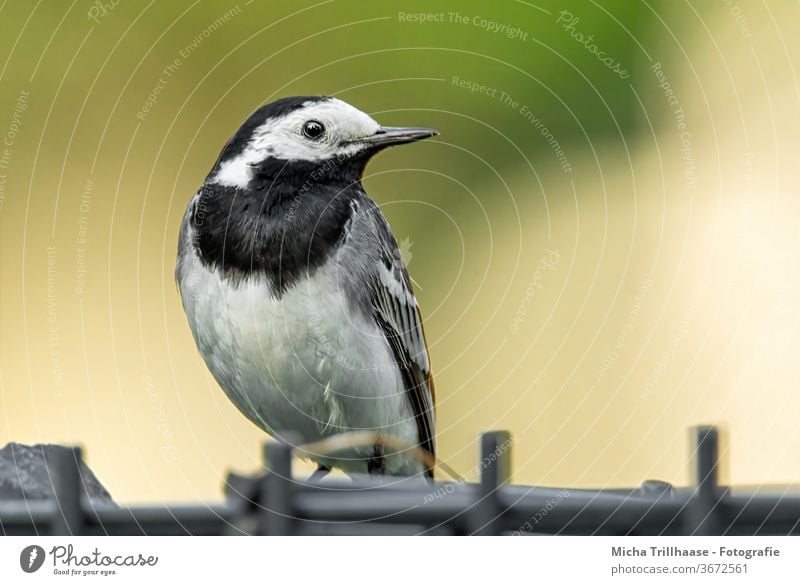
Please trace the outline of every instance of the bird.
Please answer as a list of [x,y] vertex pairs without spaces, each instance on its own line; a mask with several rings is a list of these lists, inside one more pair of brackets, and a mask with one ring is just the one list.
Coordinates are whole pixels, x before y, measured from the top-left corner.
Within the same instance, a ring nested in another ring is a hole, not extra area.
[[433,477],[435,457],[435,391],[422,319],[409,274],[388,221],[362,185],[363,172],[373,156],[387,148],[436,136],[439,132],[431,128],[383,126],[366,113],[335,97],[294,95],[264,105],[251,114],[227,142],[201,186],[188,204],[180,228],[175,274],[181,300],[196,347],[218,385],[244,416],[273,438],[310,445],[346,433],[362,431],[377,439],[333,451],[305,449],[299,454],[318,465],[311,477],[319,480],[335,467],[350,475]]

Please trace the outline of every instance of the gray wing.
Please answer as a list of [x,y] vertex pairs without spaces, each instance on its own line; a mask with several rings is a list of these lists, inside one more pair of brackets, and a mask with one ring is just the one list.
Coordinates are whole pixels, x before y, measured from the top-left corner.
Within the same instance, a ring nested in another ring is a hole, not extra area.
[[[374,207],[380,243],[381,253],[372,272],[370,296],[374,318],[384,334],[394,354],[417,425],[420,445],[435,458],[435,393],[424,332],[418,307],[407,271],[394,238],[383,215]],[[434,469],[426,466],[426,473],[432,478]]]

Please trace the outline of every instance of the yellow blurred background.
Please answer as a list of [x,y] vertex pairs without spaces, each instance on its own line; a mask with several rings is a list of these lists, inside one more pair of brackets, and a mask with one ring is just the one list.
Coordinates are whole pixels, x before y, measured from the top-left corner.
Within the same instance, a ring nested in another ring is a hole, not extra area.
[[556,486],[623,487],[652,477],[682,484],[689,481],[686,428],[697,423],[718,423],[726,431],[726,482],[753,484],[800,482],[799,365],[800,294],[800,84],[796,69],[800,46],[800,6],[791,2],[483,2],[227,1],[163,2],[3,2],[0,20],[0,446],[7,441],[77,443],[85,446],[88,462],[118,502],[219,499],[225,470],[257,470],[263,434],[234,409],[212,379],[194,347],[173,280],[177,232],[185,205],[201,183],[225,141],[252,110],[283,95],[334,94],[389,125],[436,126],[441,138],[383,154],[369,166],[365,186],[384,209],[403,248],[423,312],[437,383],[440,458],[475,480],[479,432],[504,428],[514,432],[514,482]]

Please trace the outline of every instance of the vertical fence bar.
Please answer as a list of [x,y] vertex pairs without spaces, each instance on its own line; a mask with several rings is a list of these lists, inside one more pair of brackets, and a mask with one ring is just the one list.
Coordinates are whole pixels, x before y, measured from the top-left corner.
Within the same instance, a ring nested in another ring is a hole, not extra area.
[[505,431],[495,431],[482,434],[481,438],[480,480],[476,487],[476,499],[468,514],[469,524],[469,533],[476,535],[495,535],[500,533],[500,525],[499,518],[502,512],[499,498],[498,489],[510,480],[511,470],[511,434]]
[[84,517],[81,501],[82,489],[81,470],[82,454],[80,447],[66,447],[53,449],[46,452],[45,459],[52,485],[55,504],[50,526],[50,534],[59,536],[72,535],[79,535],[83,533]]
[[281,442],[267,443],[264,448],[264,454],[267,472],[262,479],[260,491],[260,504],[263,508],[260,516],[259,533],[263,535],[287,535],[292,534],[294,525],[293,512],[292,457],[292,445]]
[[699,426],[692,429],[694,446],[693,469],[695,490],[689,502],[686,515],[687,519],[687,533],[697,535],[717,535],[722,533],[722,511],[720,505],[720,491],[718,483],[719,447],[719,439],[717,429],[712,426]]

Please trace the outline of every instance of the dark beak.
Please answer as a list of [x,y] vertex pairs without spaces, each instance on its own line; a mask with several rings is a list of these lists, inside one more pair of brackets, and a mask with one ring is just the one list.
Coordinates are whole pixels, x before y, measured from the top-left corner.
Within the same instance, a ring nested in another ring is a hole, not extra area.
[[436,136],[440,133],[437,130],[429,128],[409,127],[391,127],[381,126],[375,134],[361,139],[358,141],[377,147],[386,147],[394,145],[413,142]]

